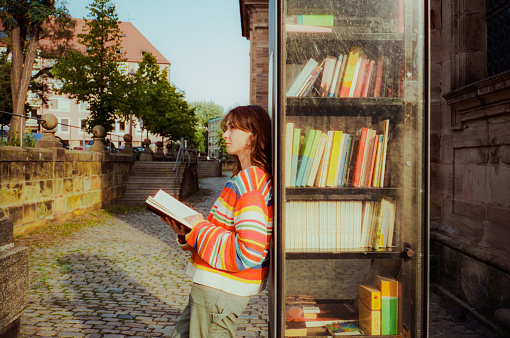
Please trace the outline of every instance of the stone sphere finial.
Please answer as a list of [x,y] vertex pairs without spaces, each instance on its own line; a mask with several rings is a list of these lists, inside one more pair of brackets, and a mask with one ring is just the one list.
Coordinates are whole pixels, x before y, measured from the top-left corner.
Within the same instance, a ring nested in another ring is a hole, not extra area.
[[94,137],[103,138],[106,136],[106,132],[104,127],[99,125],[93,126],[92,133]]
[[151,144],[151,140],[147,138],[143,140],[143,145],[147,147]]
[[58,124],[58,120],[56,116],[52,114],[46,114],[42,116],[43,123],[42,121],[41,126],[47,130],[53,130]]
[[131,134],[125,134],[123,137],[124,142],[132,142],[133,137],[132,136]]

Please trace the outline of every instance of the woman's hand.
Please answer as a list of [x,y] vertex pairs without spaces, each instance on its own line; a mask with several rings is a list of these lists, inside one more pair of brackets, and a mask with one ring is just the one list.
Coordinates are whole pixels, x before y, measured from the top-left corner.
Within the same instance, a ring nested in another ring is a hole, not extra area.
[[163,217],[161,217],[162,221],[171,227],[172,229],[177,235],[182,236],[184,237],[190,230],[190,229],[183,225],[177,222],[171,218],[167,216]]

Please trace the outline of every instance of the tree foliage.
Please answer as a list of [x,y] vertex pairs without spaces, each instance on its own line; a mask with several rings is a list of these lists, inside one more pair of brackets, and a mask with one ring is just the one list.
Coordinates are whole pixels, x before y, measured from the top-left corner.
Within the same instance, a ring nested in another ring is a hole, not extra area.
[[165,137],[172,141],[180,140],[183,137],[192,142],[196,142],[194,132],[197,121],[194,110],[190,108],[184,98],[184,95],[174,86],[168,82],[168,69],[161,70],[157,63],[156,58],[150,53],[145,53],[142,62],[138,63],[138,68],[132,80],[131,91],[128,101],[129,112],[142,119],[144,123],[144,128],[155,134]]
[[224,113],[224,109],[221,105],[217,104],[212,101],[195,101],[190,103],[190,107],[194,108],[198,120],[198,124],[195,132],[195,136],[199,145],[199,150],[204,151],[208,151],[208,133],[207,129],[209,120],[217,117],[221,117]]
[[116,119],[117,110],[125,103],[126,92],[128,88],[127,79],[122,63],[124,59],[120,52],[122,36],[114,4],[109,0],[95,0],[87,7],[90,12],[82,33],[77,34],[79,43],[86,47],[86,52],[72,51],[60,58],[58,63],[53,70],[54,76],[62,82],[58,92],[64,94],[81,102],[88,102],[90,115],[86,123],[90,129],[99,124],[108,132],[112,130]]
[[220,105],[215,103],[212,101],[195,101],[190,103],[190,107],[195,108],[195,112],[200,125],[200,126],[207,127],[207,123],[210,119],[222,116],[224,112],[224,108]]
[[[56,32],[69,31],[72,21],[65,7],[57,7],[54,0],[0,0],[0,19],[7,34],[5,41],[7,45],[7,55],[11,54],[10,73],[11,101],[12,113],[19,115],[25,115],[27,94],[32,75],[32,71],[37,54],[40,39],[49,36],[54,38],[66,36],[57,34]],[[20,116],[14,115],[11,119],[10,123],[9,138],[20,130],[25,122]]]

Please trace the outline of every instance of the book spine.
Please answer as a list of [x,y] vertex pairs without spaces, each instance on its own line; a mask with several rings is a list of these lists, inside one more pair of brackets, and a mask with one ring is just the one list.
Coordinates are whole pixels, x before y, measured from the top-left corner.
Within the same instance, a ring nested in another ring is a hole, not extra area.
[[353,180],[352,185],[355,187],[360,187],[361,181],[362,168],[365,150],[367,133],[368,132],[367,128],[362,128],[358,145],[357,155],[356,156],[353,175]]
[[326,185],[331,187],[336,185],[336,180],[335,180],[340,151],[340,147],[343,133],[340,131],[335,131],[334,134],[329,166],[327,176]]
[[294,131],[294,124],[290,122],[286,124],[285,133],[285,186],[290,186],[291,184],[292,156],[293,137]]
[[384,58],[382,54],[381,54],[378,59],[377,64],[377,70],[375,82],[374,93],[373,97],[380,97],[381,95],[382,82],[383,78],[384,62]]
[[299,154],[300,140],[301,129],[299,128],[295,128],[294,131],[293,141],[292,156],[291,178],[291,181],[290,186],[295,186],[296,182],[297,174],[297,170],[299,158]]
[[381,292],[381,335],[393,335],[397,334],[398,324],[398,281],[393,279],[376,276],[376,281],[377,285]]
[[351,87],[354,76],[354,73],[359,55],[359,49],[355,47],[350,51],[346,67],[345,72],[340,90],[339,97],[348,97]]

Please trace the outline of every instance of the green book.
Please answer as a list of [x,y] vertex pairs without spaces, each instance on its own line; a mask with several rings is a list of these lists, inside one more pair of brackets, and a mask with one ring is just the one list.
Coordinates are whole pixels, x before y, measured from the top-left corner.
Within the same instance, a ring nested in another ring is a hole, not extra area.
[[381,292],[381,335],[396,335],[398,332],[398,281],[394,279],[378,276],[376,276],[376,282],[377,286]]
[[333,15],[298,15],[297,18],[297,24],[299,25],[312,26],[329,27],[333,27],[334,23],[334,19]]
[[307,131],[304,142],[303,150],[300,156],[299,160],[298,171],[296,181],[296,186],[300,186],[306,169],[308,160],[310,156],[310,152],[313,145],[314,138],[317,131],[312,129]]

